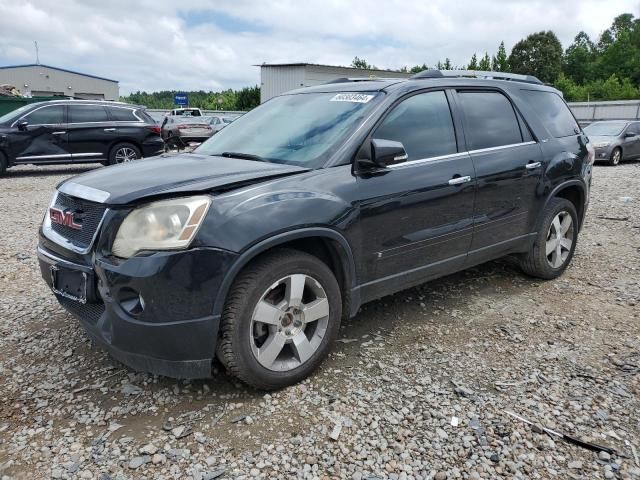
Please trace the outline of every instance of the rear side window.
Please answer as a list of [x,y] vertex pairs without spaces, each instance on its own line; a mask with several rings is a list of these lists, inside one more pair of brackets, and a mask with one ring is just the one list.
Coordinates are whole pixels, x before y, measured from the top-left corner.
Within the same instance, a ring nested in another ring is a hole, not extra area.
[[465,135],[469,150],[476,150],[520,143],[523,141],[518,121],[513,107],[508,99],[502,94],[498,92],[474,92],[458,92],[460,97],[465,117]]
[[568,107],[561,97],[557,94],[553,92],[530,90],[522,90],[522,96],[527,103],[537,114],[551,134],[554,138],[559,138],[574,135],[580,131],[575,119]]
[[401,102],[388,114],[374,134],[374,138],[397,141],[402,142],[407,153],[409,161],[456,153],[457,149],[454,126],[445,92],[437,91],[415,95]]
[[59,124],[64,123],[64,108],[61,104],[56,106],[49,106],[37,109],[23,118],[31,125]]
[[104,107],[96,105],[69,105],[69,123],[80,123],[103,122],[107,122],[108,118],[107,113]]
[[107,107],[111,118],[115,121],[140,121],[134,114],[132,109],[125,108]]

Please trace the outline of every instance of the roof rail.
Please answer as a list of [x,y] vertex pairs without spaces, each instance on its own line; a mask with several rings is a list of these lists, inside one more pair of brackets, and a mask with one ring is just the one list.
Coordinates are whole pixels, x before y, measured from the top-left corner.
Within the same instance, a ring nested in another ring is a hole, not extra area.
[[506,72],[466,70],[424,70],[409,78],[412,79],[441,78],[447,77],[452,78],[462,78],[466,77],[471,78],[493,79],[515,81],[536,84],[544,84],[539,79],[534,76],[510,73]]
[[389,78],[370,76],[372,77],[343,77],[332,80],[325,83],[327,84],[342,83],[353,82],[376,81],[402,80],[404,78]]

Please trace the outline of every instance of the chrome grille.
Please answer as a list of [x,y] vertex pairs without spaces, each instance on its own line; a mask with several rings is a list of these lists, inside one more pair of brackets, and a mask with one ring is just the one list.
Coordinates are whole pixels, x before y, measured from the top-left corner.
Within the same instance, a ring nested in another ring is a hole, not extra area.
[[70,211],[74,212],[74,221],[83,227],[79,229],[74,229],[69,226],[51,222],[51,230],[56,234],[63,238],[74,246],[79,249],[86,249],[90,246],[106,210],[105,205],[69,196],[65,194],[58,192],[56,199],[51,207],[64,211]]

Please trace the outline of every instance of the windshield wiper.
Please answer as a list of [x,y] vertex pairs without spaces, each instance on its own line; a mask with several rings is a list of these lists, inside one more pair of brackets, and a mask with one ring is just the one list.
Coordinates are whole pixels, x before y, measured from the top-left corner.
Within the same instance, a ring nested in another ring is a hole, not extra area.
[[233,158],[251,160],[265,162],[270,162],[266,159],[257,155],[239,152],[223,152],[216,155],[228,158]]

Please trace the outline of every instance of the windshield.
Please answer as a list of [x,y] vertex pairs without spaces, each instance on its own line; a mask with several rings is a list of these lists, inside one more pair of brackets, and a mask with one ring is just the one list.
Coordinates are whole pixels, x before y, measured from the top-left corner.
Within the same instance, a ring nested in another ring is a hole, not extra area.
[[32,105],[25,105],[2,116],[0,116],[0,124],[3,123],[9,122],[17,118],[28,110]]
[[380,95],[376,93],[335,93],[289,94],[276,97],[235,120],[195,150],[195,153],[207,155],[220,155],[227,152],[229,157],[234,157],[233,153],[239,153],[266,161],[315,168],[322,166],[341,144],[349,133],[353,131],[378,101]]
[[596,122],[584,128],[584,132],[588,135],[599,136],[616,136],[620,134],[627,124],[627,122]]

